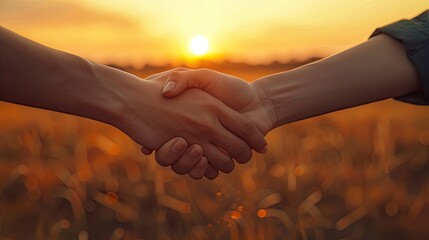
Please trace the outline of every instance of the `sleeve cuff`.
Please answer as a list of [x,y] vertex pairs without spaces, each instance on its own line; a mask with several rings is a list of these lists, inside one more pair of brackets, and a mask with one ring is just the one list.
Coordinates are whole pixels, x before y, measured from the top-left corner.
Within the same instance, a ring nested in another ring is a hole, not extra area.
[[423,89],[422,91],[395,98],[398,100],[420,105],[429,105],[429,11],[426,11],[411,20],[401,20],[381,28],[376,29],[374,33],[370,36],[372,37],[377,35],[383,33],[403,43],[405,49],[408,57],[417,69],[422,85]]

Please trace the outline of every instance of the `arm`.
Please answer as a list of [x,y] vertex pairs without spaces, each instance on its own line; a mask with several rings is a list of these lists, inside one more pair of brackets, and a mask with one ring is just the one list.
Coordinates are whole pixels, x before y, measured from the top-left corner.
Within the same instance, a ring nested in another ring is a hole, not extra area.
[[[421,85],[417,71],[407,56],[401,43],[385,35],[381,34],[357,46],[338,54],[287,72],[283,72],[263,77],[249,84],[235,77],[209,70],[194,70],[178,73],[171,73],[167,81],[175,81],[175,88],[163,94],[167,97],[176,96],[187,88],[197,87],[203,89],[219,99],[229,106],[249,116],[259,127],[264,134],[274,128],[288,123],[343,109],[389,98],[397,97],[421,90]],[[266,114],[248,114],[255,111],[268,112],[268,118]]]
[[255,81],[253,85],[262,90],[266,105],[274,121],[274,127],[299,120],[339,110],[389,98],[397,97],[420,90],[421,86],[417,72],[411,61],[410,62],[401,43],[385,35],[379,35],[360,45],[326,59],[302,67],[292,71],[271,75]]
[[[417,71],[412,62],[408,59],[403,46],[400,42],[381,34],[353,48],[333,56],[288,72],[284,72],[264,77],[249,84],[235,77],[208,70],[194,70],[178,73],[171,73],[165,86],[168,86],[168,81],[175,81],[174,88],[164,92],[165,97],[174,97],[188,88],[195,87],[203,89],[251,119],[261,130],[265,134],[272,129],[281,125],[331,112],[389,98],[396,97],[421,90],[421,85]],[[167,157],[178,159],[187,157],[170,153]],[[169,152],[168,147],[160,148],[160,152]]]
[[[169,72],[154,75],[143,81],[135,76],[115,69],[91,62],[79,57],[43,46],[0,27],[0,100],[86,117],[113,125],[126,133],[135,141],[150,150],[157,149],[164,143],[175,137],[180,136],[184,137],[190,145],[199,144],[194,146],[199,154],[204,150],[204,155],[214,168],[210,168],[206,176],[213,179],[217,174],[217,169],[226,172],[231,171],[234,165],[231,158],[244,162],[250,158],[251,152],[244,139],[253,147],[259,150],[263,149],[266,143],[260,131],[247,119],[227,107],[218,100],[201,91],[191,91],[180,99],[165,99],[159,94]],[[175,170],[184,175],[183,166],[179,165]],[[193,166],[197,166],[198,160],[187,164]],[[196,158],[203,159],[200,154]],[[226,152],[221,151],[218,147],[222,148]]]
[[[90,118],[108,123],[113,123],[120,110],[121,95],[114,91],[118,84],[118,80],[110,78],[101,78],[102,72],[108,69],[79,57],[49,48],[22,37],[0,26],[0,100],[11,102],[24,105],[58,111]],[[110,71],[117,75],[118,73]]]

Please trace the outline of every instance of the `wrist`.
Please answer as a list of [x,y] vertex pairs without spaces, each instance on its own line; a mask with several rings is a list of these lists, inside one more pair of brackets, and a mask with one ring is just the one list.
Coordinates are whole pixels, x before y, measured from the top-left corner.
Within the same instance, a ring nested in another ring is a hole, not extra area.
[[[88,76],[92,79],[89,84],[90,93],[87,98],[83,98],[85,108],[83,108],[83,113],[86,117],[112,125],[116,127],[120,127],[129,108],[133,108],[132,103],[127,96],[142,84],[143,81],[133,75],[127,73],[116,69],[88,61],[88,66],[86,76]],[[141,94],[142,98],[144,95],[142,92]]]
[[312,115],[310,109],[317,94],[318,88],[317,84],[314,84],[308,70],[309,69],[301,68],[292,71],[275,74],[260,78],[253,83],[255,87],[260,89],[261,97],[263,103],[270,115],[272,123],[272,128],[274,128],[309,117]]
[[259,100],[259,104],[257,104],[255,116],[253,120],[257,125],[260,129],[263,134],[265,135],[274,128],[276,122],[278,118],[277,114],[274,110],[273,104],[271,100],[270,95],[266,88],[259,83],[261,82],[256,81],[251,83],[251,85],[254,90],[256,96],[255,97]]

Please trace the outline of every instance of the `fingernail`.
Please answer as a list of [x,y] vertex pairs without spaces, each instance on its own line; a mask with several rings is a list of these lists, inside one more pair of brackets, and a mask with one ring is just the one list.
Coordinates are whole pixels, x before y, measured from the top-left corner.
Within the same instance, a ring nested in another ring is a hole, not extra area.
[[164,94],[171,91],[175,89],[176,84],[177,83],[173,81],[169,81],[164,87],[162,94]]
[[192,158],[196,158],[200,156],[202,154],[200,150],[195,146],[193,146],[190,151],[190,153],[189,153]]
[[175,154],[179,154],[183,152],[186,148],[187,146],[186,142],[180,139],[176,140],[173,144],[171,148],[171,151]]

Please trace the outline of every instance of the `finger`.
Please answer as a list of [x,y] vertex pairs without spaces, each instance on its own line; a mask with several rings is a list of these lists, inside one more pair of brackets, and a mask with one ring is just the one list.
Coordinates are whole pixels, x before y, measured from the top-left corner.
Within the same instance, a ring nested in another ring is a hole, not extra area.
[[[243,101],[238,101],[237,105],[232,94],[224,94],[228,91],[227,84],[233,84],[235,90],[239,90],[241,92],[251,91],[247,83],[239,79],[229,75],[206,69],[196,69],[198,70],[178,71],[174,71],[169,74],[163,92],[164,96],[174,97],[185,90],[185,89],[195,87],[206,91],[213,96],[217,98],[227,105],[235,108],[243,105]],[[247,142],[250,147],[258,152],[265,153],[267,149],[267,143],[264,136],[255,124],[238,113],[225,108],[221,113],[219,117],[223,126]],[[246,95],[245,99],[252,98],[250,92]]]
[[187,173],[191,171],[196,164],[201,160],[203,152],[203,151],[200,145],[194,144],[182,155],[182,157],[173,164],[172,165],[172,170],[178,174],[182,175]]
[[166,142],[161,148],[157,150],[155,154],[155,158],[159,165],[164,166],[164,167],[172,165],[174,163],[180,158],[187,148],[187,141],[180,137],[176,137]]
[[153,151],[143,146],[141,146],[141,149],[140,149],[142,153],[146,155],[150,155]]
[[178,95],[189,88],[197,88],[205,91],[230,107],[237,110],[249,104],[250,100],[256,97],[255,92],[249,83],[241,79],[234,76],[208,69],[197,69],[193,70],[177,71],[170,72],[164,86],[163,93],[164,97],[173,97]]
[[225,129],[221,129],[224,131],[220,131],[213,134],[211,138],[211,142],[218,147],[222,148],[226,152],[239,163],[245,163],[249,161],[252,155],[252,152],[248,145],[241,139]]
[[[178,95],[188,88],[198,88],[204,90],[210,85],[213,74],[211,74],[210,70],[206,70],[196,69],[198,70],[178,71],[174,71],[170,73],[165,83],[162,94],[166,97],[173,97]],[[206,75],[203,74],[205,71]]]
[[234,167],[234,163],[230,156],[229,156],[217,147],[215,145],[209,144],[204,146],[203,145],[204,150],[204,154],[205,156],[213,167],[225,173],[228,173],[232,171]]
[[210,180],[212,180],[216,178],[219,174],[219,171],[209,163],[207,166],[207,168],[205,173],[205,177]]
[[167,71],[154,74],[146,78],[147,79],[153,79],[163,77],[164,74],[166,79],[167,77],[168,79],[168,75],[172,72],[176,72],[185,71],[189,70],[189,69],[182,67],[177,67],[179,68],[175,68]]
[[204,175],[207,169],[208,165],[208,160],[203,156],[197,164],[193,167],[191,171],[189,171],[189,175],[194,179],[201,179]]
[[261,153],[265,153],[267,149],[267,144],[266,140],[264,136],[257,126],[250,120],[245,117],[239,113],[227,108],[221,108],[219,114],[219,120],[224,127],[245,141],[250,147],[256,151]]

